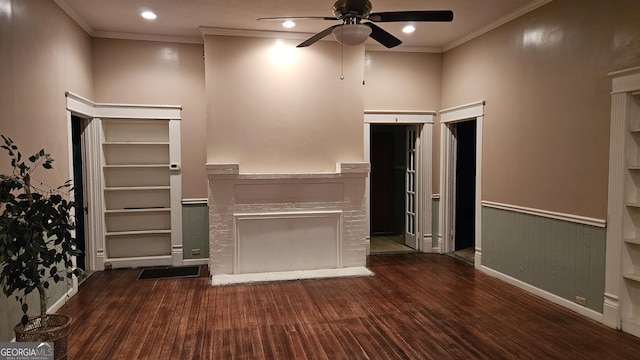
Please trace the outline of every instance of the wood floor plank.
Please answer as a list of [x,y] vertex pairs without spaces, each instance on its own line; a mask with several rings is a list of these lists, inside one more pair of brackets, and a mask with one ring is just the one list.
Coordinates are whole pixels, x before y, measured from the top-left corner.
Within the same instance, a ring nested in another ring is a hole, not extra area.
[[59,312],[70,314],[74,318],[68,349],[69,359],[389,359],[640,359],[640,339],[609,328],[477,271],[473,267],[446,256],[414,253],[374,256],[368,258],[368,266],[375,276],[214,287],[209,285],[206,271],[198,278],[162,280],[136,280],[139,270],[114,270],[95,273],[81,285],[80,290]]

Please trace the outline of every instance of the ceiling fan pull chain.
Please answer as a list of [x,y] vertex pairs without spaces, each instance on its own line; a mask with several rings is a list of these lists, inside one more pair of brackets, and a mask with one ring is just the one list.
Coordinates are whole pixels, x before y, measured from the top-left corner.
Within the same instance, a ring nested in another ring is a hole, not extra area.
[[[340,43],[341,47],[341,69],[340,80],[344,80],[344,44]],[[343,31],[343,28],[340,30]]]

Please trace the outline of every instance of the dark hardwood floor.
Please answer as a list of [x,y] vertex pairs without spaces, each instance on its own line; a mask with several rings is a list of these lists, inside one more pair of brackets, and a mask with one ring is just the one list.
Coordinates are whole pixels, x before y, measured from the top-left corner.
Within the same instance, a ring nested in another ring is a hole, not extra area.
[[217,287],[210,287],[206,277],[165,280],[136,280],[140,270],[114,270],[95,273],[81,285],[80,290],[60,311],[74,317],[68,351],[70,359],[623,359],[640,359],[640,339],[604,326],[477,271],[471,266],[447,256],[414,253],[373,256],[369,258],[369,267],[376,276]]

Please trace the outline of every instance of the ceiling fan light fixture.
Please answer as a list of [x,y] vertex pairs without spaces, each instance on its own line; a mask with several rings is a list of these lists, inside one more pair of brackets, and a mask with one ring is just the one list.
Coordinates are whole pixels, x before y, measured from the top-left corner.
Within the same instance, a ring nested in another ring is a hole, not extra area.
[[340,43],[347,46],[353,46],[361,44],[365,42],[371,34],[372,30],[370,27],[363,24],[345,24],[340,26],[335,27],[332,32],[336,40]]

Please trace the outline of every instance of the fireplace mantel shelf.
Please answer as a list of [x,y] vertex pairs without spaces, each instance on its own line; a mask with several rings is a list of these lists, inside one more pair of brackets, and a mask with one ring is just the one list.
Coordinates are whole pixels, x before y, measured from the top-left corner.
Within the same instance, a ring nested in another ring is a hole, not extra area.
[[206,173],[210,179],[218,178],[227,179],[231,178],[241,180],[276,180],[299,179],[326,179],[339,178],[347,176],[368,176],[370,169],[370,164],[365,162],[359,162],[355,163],[336,163],[336,172],[299,173],[240,173],[239,168],[239,164],[214,164],[210,163],[206,164]]

